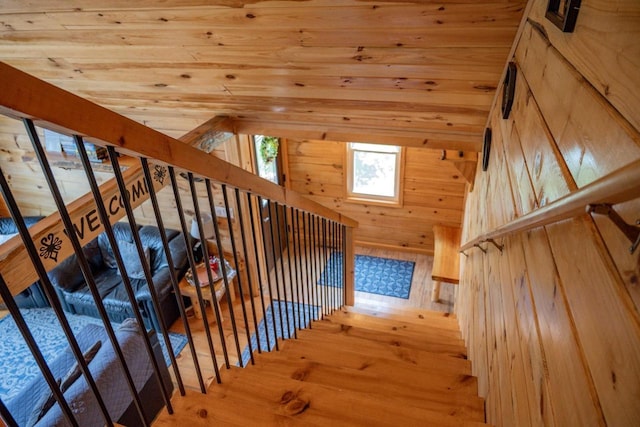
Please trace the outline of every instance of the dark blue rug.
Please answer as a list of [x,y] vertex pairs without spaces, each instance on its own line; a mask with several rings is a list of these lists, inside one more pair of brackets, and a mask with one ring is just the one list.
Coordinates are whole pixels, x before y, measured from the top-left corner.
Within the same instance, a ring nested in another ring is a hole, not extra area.
[[[355,256],[355,290],[357,291],[405,299],[409,298],[415,262],[360,255]],[[342,287],[342,253],[334,252],[330,257],[318,283],[320,285],[325,285]]]
[[[11,316],[7,315],[0,322],[0,398],[6,402],[14,396],[32,379],[42,374],[37,364]],[[43,356],[48,363],[52,362],[67,346],[67,340],[54,312],[49,308],[40,308],[36,309],[24,309],[20,310]],[[74,334],[79,333],[88,323],[102,325],[102,320],[94,318],[66,313],[67,319]],[[176,355],[183,349],[187,342],[186,336],[177,333],[169,332],[171,343]],[[171,365],[163,338],[158,336],[167,366]],[[115,329],[118,324],[113,323]]]
[[[301,323],[300,329],[306,328],[312,320],[318,319],[319,313],[319,307],[314,305],[309,305],[300,303],[288,302],[273,300],[273,307],[270,305],[265,309],[266,317],[259,322],[258,327],[258,334],[253,334],[251,338],[251,343],[253,351],[258,351],[258,336],[261,351],[272,351],[275,347],[275,338],[281,338],[287,339],[293,337],[294,326],[294,315],[295,317],[295,324]],[[250,360],[250,355],[249,346],[246,346],[242,353],[243,364],[246,366]],[[282,312],[282,324],[280,320],[280,309]],[[289,327],[287,327],[287,311],[288,313],[288,323]],[[275,321],[275,332],[274,329],[274,319]],[[311,313],[311,319],[308,317]]]

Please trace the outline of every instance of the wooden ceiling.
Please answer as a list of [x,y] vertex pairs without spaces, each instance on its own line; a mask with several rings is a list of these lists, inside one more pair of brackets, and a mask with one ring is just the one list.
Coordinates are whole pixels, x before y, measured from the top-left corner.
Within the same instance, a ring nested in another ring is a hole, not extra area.
[[357,1],[335,1],[325,0],[244,2],[233,0],[38,0],[0,0],[0,58],[9,64],[159,130],[192,128],[214,116],[229,116],[236,131],[318,139],[353,140],[478,151],[491,104],[523,12],[525,0]]

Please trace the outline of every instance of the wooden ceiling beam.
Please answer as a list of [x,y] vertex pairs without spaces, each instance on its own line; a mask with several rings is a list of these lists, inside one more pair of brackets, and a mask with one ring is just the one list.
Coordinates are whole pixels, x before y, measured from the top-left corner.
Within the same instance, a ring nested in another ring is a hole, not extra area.
[[395,130],[389,129],[363,128],[345,125],[341,126],[287,122],[243,120],[233,120],[233,131],[238,134],[252,134],[271,135],[280,137],[335,141],[353,141],[386,144],[391,144],[411,147],[479,152],[482,144],[481,137],[473,134],[454,134],[447,132],[429,132],[399,129]]

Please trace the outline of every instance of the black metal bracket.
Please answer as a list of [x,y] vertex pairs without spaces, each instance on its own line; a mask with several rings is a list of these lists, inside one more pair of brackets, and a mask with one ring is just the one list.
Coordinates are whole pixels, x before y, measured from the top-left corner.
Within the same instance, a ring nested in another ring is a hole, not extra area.
[[487,239],[484,241],[492,244],[502,253],[504,246],[505,245],[500,245],[493,239]]
[[545,17],[563,32],[573,32],[575,27],[576,22],[580,7],[581,0],[549,0],[546,10]]
[[491,128],[486,128],[484,135],[482,151],[482,170],[487,172],[489,160],[491,147],[492,133]]
[[640,221],[640,220],[636,220],[636,225],[627,224],[623,218],[615,211],[611,205],[606,204],[587,205],[587,212],[603,215],[607,215],[612,222],[619,228],[632,243],[632,244],[629,250],[632,255],[640,244]]
[[464,252],[464,251],[460,251],[458,252],[466,257],[470,256]]
[[482,252],[486,254],[487,252],[487,250],[483,248],[478,244],[474,244],[474,248],[475,247],[479,248]]

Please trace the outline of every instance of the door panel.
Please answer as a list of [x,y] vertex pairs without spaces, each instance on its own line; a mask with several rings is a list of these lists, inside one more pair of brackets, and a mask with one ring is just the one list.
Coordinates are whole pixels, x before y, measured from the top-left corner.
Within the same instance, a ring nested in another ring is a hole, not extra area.
[[[284,220],[284,216],[286,212],[283,206],[277,207],[279,220],[276,225],[276,217],[274,205],[269,209],[270,202],[263,200],[261,208],[263,221],[262,226],[266,245],[269,249],[265,255],[267,266],[270,272],[278,260],[287,244],[287,238]],[[282,167],[282,150],[278,150],[277,156],[270,162],[265,162],[261,155],[261,151],[260,146],[262,142],[262,135],[257,135],[253,137],[253,146],[256,162],[256,170],[259,176],[281,186],[283,182]],[[271,247],[275,242],[275,260]],[[280,239],[278,242],[278,228]],[[272,240],[272,229],[274,234]]]

